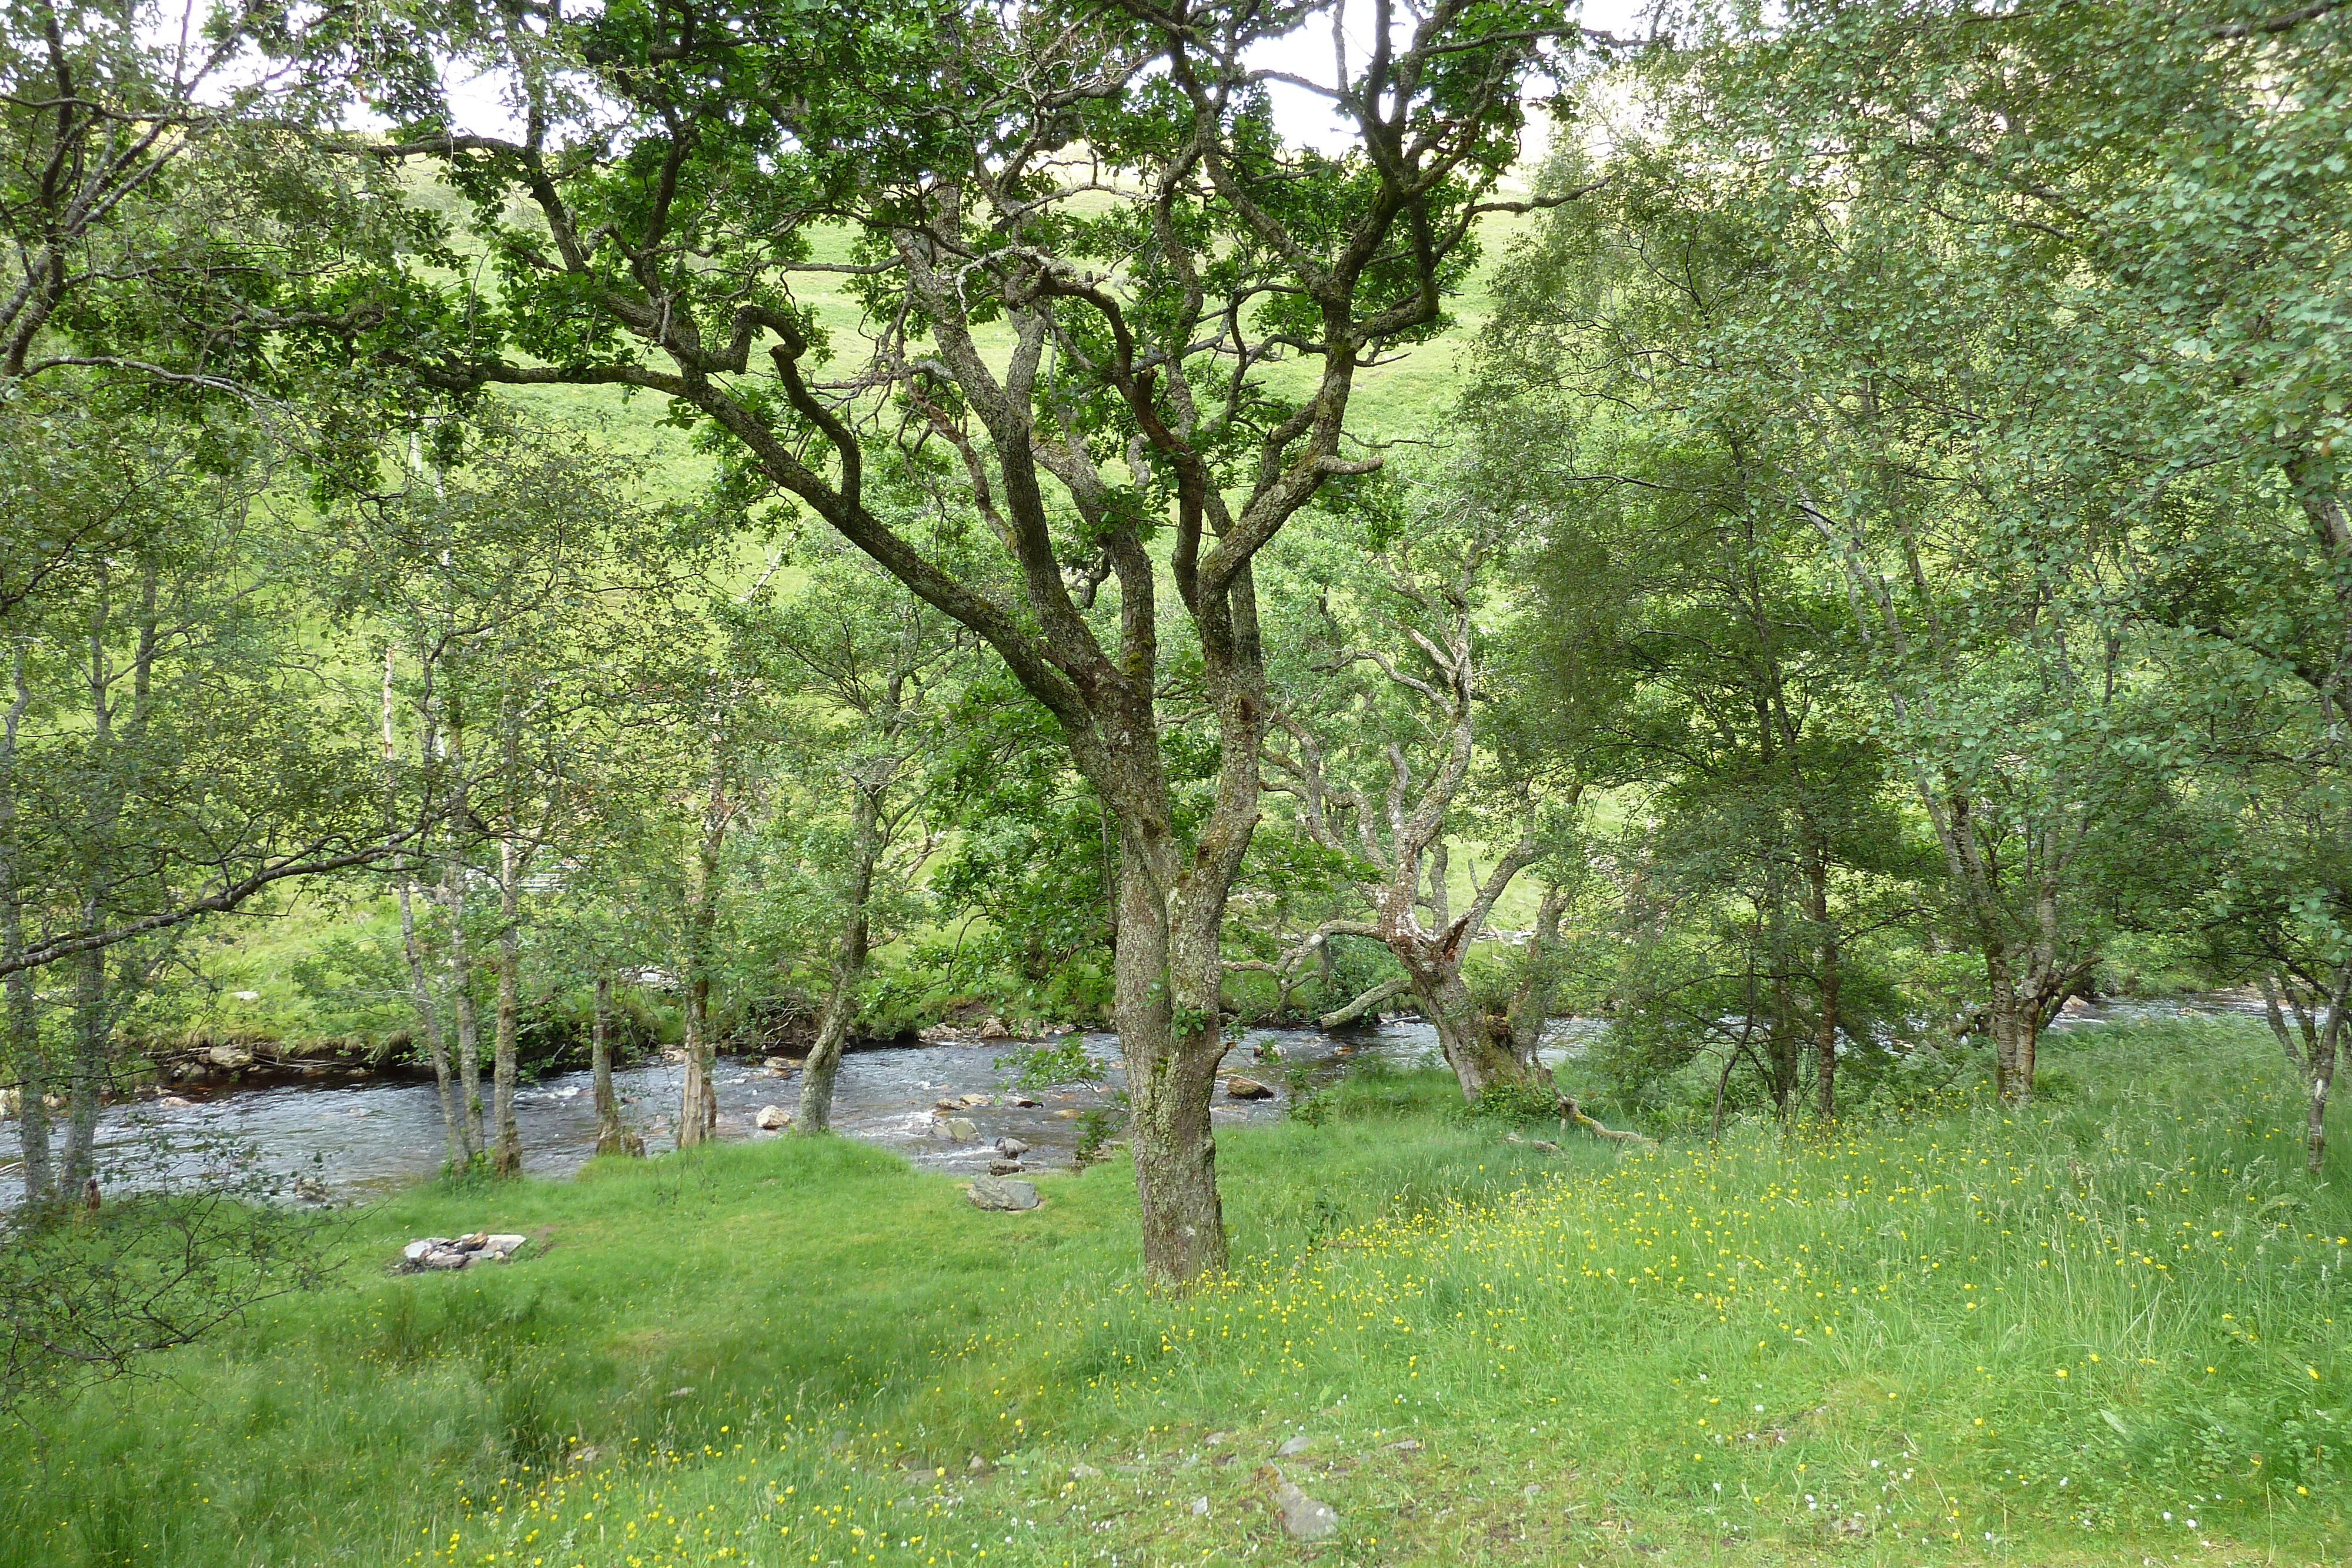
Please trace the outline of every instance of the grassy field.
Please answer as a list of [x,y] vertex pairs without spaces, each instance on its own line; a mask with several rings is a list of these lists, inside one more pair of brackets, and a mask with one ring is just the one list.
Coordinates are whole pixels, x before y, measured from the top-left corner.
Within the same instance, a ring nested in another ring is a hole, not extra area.
[[[598,1565],[1188,1563],[1307,1558],[1328,1563],[2341,1563],[2352,1370],[2342,1325],[2352,1217],[2341,1161],[2315,1186],[2284,1124],[2296,1099],[2263,1035],[2239,1025],[2179,1023],[2070,1036],[2049,1051],[2058,1094],[2011,1113],[1969,1092],[1821,1136],[1759,1127],[1625,1155],[1587,1140],[1551,1155],[1460,1113],[1436,1076],[1362,1077],[1331,1092],[1316,1117],[1220,1140],[1237,1266],[1182,1300],[1139,1291],[1125,1164],[1040,1181],[1048,1201],[1025,1216],[975,1213],[950,1182],[855,1143],[786,1140],[592,1169],[575,1183],[421,1189],[355,1218],[341,1288],[265,1309],[231,1336],[42,1417],[0,1476],[0,1550],[22,1563]],[[404,1280],[380,1271],[403,1239],[488,1226],[540,1239],[507,1268]],[[1338,1510],[1339,1534],[1313,1548],[1286,1542],[1269,1503],[1276,1471]]]

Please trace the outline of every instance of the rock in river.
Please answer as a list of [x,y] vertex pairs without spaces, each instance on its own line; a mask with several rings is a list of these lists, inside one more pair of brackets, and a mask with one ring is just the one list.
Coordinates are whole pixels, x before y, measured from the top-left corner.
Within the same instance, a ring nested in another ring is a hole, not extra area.
[[760,1129],[770,1131],[779,1130],[788,1124],[790,1117],[780,1106],[770,1104],[764,1106],[756,1113],[755,1124]]
[[1227,1081],[1226,1091],[1229,1097],[1235,1100],[1256,1101],[1269,1100],[1276,1097],[1276,1091],[1269,1086],[1256,1081],[1235,1075]]

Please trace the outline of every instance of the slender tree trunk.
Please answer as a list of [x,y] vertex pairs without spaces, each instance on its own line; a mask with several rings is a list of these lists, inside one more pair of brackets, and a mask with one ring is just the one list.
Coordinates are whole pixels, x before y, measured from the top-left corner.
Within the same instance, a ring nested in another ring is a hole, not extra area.
[[492,1169],[501,1176],[517,1176],[521,1173],[521,1153],[515,1103],[518,1071],[520,855],[511,835],[511,821],[509,836],[501,838],[499,851],[500,925],[497,950],[497,1010],[495,1022],[493,1093],[495,1135],[491,1155]]
[[[39,1030],[38,1003],[32,971],[18,969],[5,977],[7,1061],[16,1080],[26,1208],[37,1210],[55,1201],[56,1190],[47,1097],[49,1082]],[[16,778],[17,742],[21,721],[30,706],[31,693],[26,679],[26,648],[20,642],[13,654],[13,700],[0,722],[0,956],[19,959],[25,949],[24,910]]]
[[597,1155],[607,1155],[643,1152],[641,1144],[632,1152],[629,1134],[622,1121],[612,1075],[612,978],[600,973],[595,984],[594,1007],[592,1027],[592,1083],[598,1121]]
[[1825,846],[1809,832],[1807,847],[1807,916],[1815,928],[1817,1012],[1815,1021],[1815,1113],[1822,1123],[1835,1119],[1834,1087],[1838,1033],[1841,1026],[1842,972],[1838,936],[1831,922],[1828,894],[1828,859]]
[[[104,949],[95,949],[77,956],[73,1043],[69,1059],[67,1089],[67,1133],[58,1186],[59,1197],[69,1202],[95,1175],[95,1129],[104,1090],[111,1040],[110,998]],[[94,903],[87,906],[85,919],[94,926]]]
[[472,1157],[453,1076],[448,1045],[436,1003],[415,918],[413,883],[404,874],[397,888],[403,948],[410,980],[411,1000],[435,1074],[438,1104],[443,1121],[448,1167],[452,1172],[465,1168]]
[[702,829],[689,857],[684,930],[682,1006],[686,1055],[677,1143],[681,1149],[715,1136],[717,1112],[714,1079],[716,1051],[709,1020],[709,947],[716,919],[719,873],[728,812],[721,776],[714,758]]
[[856,1009],[856,988],[866,967],[870,940],[870,901],[876,865],[881,853],[880,802],[876,790],[861,783],[856,789],[853,804],[853,864],[846,915],[833,955],[830,988],[815,1043],[804,1065],[794,1129],[804,1135],[827,1132],[838,1071]]
[[456,1022],[456,1050],[461,1103],[459,1109],[468,1166],[480,1157],[486,1147],[479,1074],[479,1038],[478,1011],[473,988],[473,965],[465,927],[466,907],[462,866],[454,857],[445,872],[443,902],[450,925],[448,959],[452,986],[452,1006]]

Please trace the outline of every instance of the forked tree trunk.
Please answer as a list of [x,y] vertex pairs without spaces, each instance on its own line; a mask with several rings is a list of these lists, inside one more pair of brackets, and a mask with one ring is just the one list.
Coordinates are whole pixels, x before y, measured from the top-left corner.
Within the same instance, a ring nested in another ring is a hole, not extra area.
[[592,1083],[598,1124],[596,1152],[600,1156],[643,1153],[642,1141],[633,1139],[623,1124],[612,1074],[612,978],[600,973],[595,982],[592,1035]]
[[856,989],[867,966],[870,943],[870,903],[875,873],[881,852],[881,805],[877,791],[861,780],[855,785],[852,810],[852,874],[847,894],[848,910],[830,963],[830,988],[814,1044],[804,1065],[794,1129],[804,1135],[827,1132],[839,1067],[856,1005]]

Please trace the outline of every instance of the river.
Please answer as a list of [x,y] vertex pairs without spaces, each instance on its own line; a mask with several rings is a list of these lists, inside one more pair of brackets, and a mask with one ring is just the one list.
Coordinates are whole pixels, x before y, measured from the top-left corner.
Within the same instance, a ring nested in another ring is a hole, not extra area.
[[[434,1175],[445,1157],[436,1088],[430,1082],[384,1078],[339,1083],[284,1082],[182,1091],[186,1105],[141,1099],[105,1107],[98,1134],[101,1161],[121,1181],[161,1144],[186,1146],[184,1168],[225,1146],[249,1146],[271,1172],[310,1179],[338,1201],[370,1198]],[[1022,1043],[970,1040],[867,1046],[844,1057],[833,1120],[837,1132],[898,1151],[920,1166],[957,1172],[984,1171],[999,1138],[1015,1137],[1031,1145],[1027,1165],[1066,1166],[1072,1162],[1087,1111],[1109,1104],[1123,1083],[1116,1035],[1102,1031],[1082,1037],[1103,1078],[1031,1092],[1035,1106],[1012,1105],[1008,1076],[994,1064]],[[1275,1091],[1267,1100],[1234,1101],[1220,1088],[1213,1114],[1218,1126],[1279,1121],[1292,1104],[1294,1071],[1311,1088],[1338,1075],[1352,1059],[1381,1058],[1403,1066],[1437,1060],[1433,1030],[1420,1020],[1396,1019],[1339,1036],[1310,1029],[1250,1029],[1224,1060],[1224,1073],[1249,1077]],[[516,1105],[527,1173],[568,1177],[591,1157],[597,1129],[588,1071],[554,1074],[519,1088]],[[721,1140],[776,1137],[754,1125],[762,1106],[794,1109],[800,1081],[774,1075],[752,1059],[722,1058],[717,1078]],[[682,1067],[651,1060],[614,1071],[625,1116],[656,1154],[673,1147]],[[2105,1002],[2076,1007],[2060,1028],[2182,1013],[2249,1010],[2247,999],[2231,995],[2176,1002]],[[20,1185],[21,1148],[15,1122],[0,1124],[0,1205],[15,1201]],[[1602,1025],[1591,1019],[1560,1019],[1548,1033],[1547,1059],[1572,1056]],[[938,1102],[983,1095],[988,1103],[937,1113]],[[972,1123],[973,1137],[946,1135],[950,1114]]]

